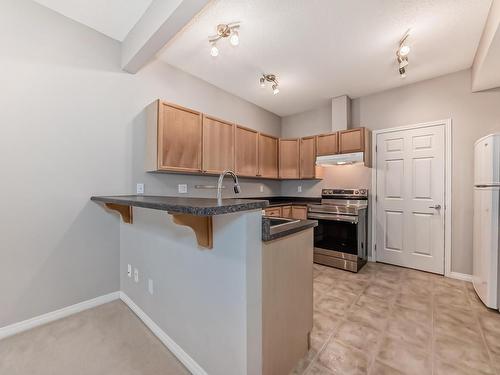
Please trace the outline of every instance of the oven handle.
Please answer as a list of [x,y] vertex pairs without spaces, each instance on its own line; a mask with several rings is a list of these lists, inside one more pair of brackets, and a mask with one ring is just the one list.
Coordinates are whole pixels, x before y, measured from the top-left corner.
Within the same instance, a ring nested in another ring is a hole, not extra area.
[[333,221],[340,221],[347,222],[355,224],[358,224],[358,219],[357,217],[342,215],[322,214],[315,213],[309,212],[308,214],[308,218],[313,219],[317,219]]

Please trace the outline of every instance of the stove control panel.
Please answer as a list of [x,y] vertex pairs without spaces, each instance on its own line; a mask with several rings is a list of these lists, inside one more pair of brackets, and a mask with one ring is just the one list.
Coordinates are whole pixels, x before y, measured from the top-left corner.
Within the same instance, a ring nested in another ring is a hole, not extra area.
[[368,196],[368,190],[366,189],[322,189],[322,196],[326,198],[326,197],[330,198],[341,197],[351,197],[359,199],[360,198],[367,198]]

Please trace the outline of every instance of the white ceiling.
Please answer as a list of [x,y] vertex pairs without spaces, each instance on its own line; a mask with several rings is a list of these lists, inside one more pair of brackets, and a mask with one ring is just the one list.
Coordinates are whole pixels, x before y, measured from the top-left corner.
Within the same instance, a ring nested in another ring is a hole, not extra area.
[[[492,0],[257,0],[216,0],[158,54],[166,62],[281,116],[297,113],[327,102],[329,98],[345,94],[355,97],[430,78],[470,67]],[[216,59],[210,56],[207,36],[214,34],[216,24],[241,20],[240,47],[232,47],[226,39],[219,43],[220,54]],[[395,56],[398,42],[408,28],[411,28],[408,76],[405,80],[399,78]],[[270,88],[261,89],[257,81],[261,72],[279,74],[281,92],[274,97]]]
[[119,41],[123,41],[128,33],[137,22],[151,4],[152,0],[33,0],[67,17],[94,29],[110,37]]

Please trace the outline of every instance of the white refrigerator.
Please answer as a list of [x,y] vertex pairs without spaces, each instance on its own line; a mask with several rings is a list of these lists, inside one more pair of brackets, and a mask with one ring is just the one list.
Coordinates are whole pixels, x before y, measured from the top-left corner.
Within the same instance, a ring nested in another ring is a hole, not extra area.
[[474,156],[474,206],[473,229],[473,285],[478,295],[485,305],[495,309],[499,309],[499,283],[500,279],[499,264],[499,239],[500,187],[500,132],[481,138],[475,143]]

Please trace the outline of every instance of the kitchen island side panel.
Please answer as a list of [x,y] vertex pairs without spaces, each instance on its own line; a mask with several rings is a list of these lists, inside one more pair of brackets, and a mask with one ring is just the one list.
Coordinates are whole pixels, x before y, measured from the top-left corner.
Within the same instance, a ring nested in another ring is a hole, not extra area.
[[[262,244],[261,239],[261,210],[214,216],[214,247],[210,250],[198,247],[194,234],[190,228],[174,224],[170,215],[165,212],[134,207],[134,225],[120,223],[120,270],[121,288],[162,330],[209,374],[259,374],[261,367],[261,304],[260,285]],[[139,282],[134,282],[134,277],[127,277],[127,264],[139,270]],[[148,293],[148,279],[153,280],[154,294]]]

